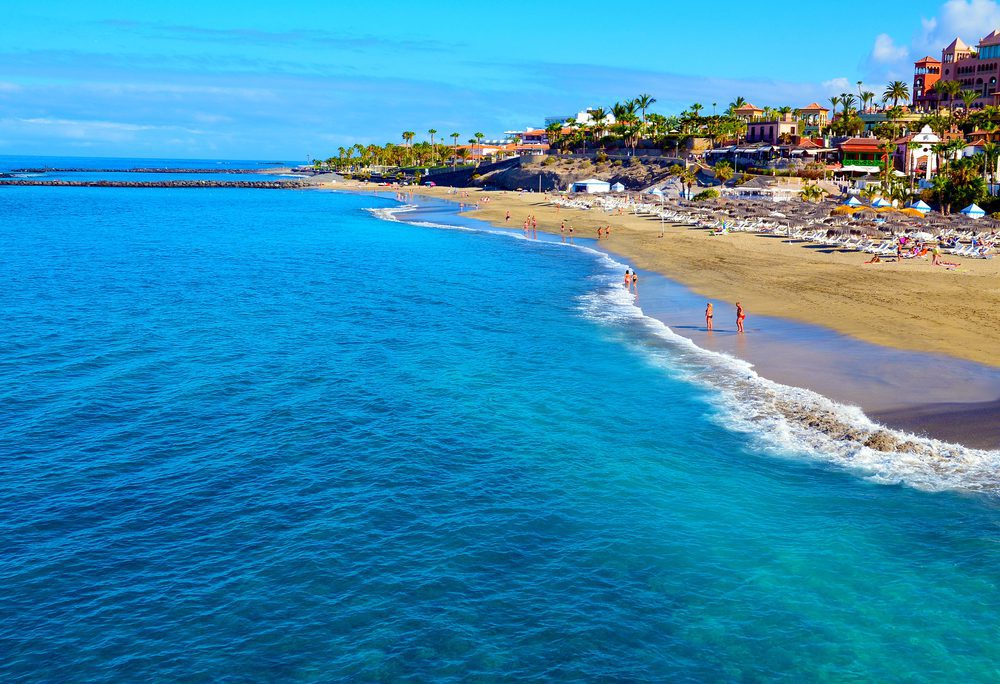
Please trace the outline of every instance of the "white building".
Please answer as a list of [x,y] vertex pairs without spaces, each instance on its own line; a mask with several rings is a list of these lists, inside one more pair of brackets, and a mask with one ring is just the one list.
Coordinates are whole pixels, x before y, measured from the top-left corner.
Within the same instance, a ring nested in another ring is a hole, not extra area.
[[570,187],[570,192],[577,193],[585,193],[589,194],[602,193],[606,193],[610,191],[610,183],[596,179],[588,179],[583,181],[573,183]]
[[907,174],[911,174],[921,166],[925,166],[925,179],[929,181],[931,177],[938,170],[938,156],[932,148],[942,140],[933,132],[929,126],[925,125],[919,132],[910,136],[905,136],[897,141],[897,149],[904,154],[904,170]]

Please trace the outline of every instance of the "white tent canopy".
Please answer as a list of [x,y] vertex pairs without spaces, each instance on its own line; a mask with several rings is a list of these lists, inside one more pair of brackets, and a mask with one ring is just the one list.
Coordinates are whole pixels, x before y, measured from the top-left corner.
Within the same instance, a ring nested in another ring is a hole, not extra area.
[[610,186],[611,191],[616,192],[622,192],[625,190],[625,186],[621,182],[617,182]]
[[877,208],[888,207],[893,205],[888,201],[881,197],[880,197],[872,202],[871,206]]
[[973,203],[963,209],[959,212],[971,218],[981,218],[985,215],[985,211],[975,203]]
[[911,204],[909,207],[925,213],[931,212],[931,207],[922,200],[918,200],[918,201]]
[[855,207],[863,205],[862,203],[857,197],[852,195],[848,199],[844,204],[847,206]]

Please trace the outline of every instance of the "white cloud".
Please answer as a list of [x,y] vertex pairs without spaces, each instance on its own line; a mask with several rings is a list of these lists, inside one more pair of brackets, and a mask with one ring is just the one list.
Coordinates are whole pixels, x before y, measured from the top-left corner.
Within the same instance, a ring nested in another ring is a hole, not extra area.
[[942,49],[958,37],[973,47],[984,36],[1000,25],[1000,3],[996,0],[945,0],[935,16],[921,18],[919,28],[913,32],[910,42],[899,43],[896,38],[886,33],[881,33],[876,37],[871,51],[861,66],[867,81],[882,82],[897,80],[908,81],[912,74],[912,60],[927,55],[938,58]]
[[909,49],[905,46],[900,46],[896,45],[892,37],[885,33],[877,35],[870,57],[875,62],[887,64],[892,64],[907,58],[909,54]]
[[984,36],[996,28],[1000,27],[1000,4],[995,0],[946,0],[935,17],[921,19],[921,30],[915,35],[912,45],[921,56],[928,54],[939,57],[941,50],[957,36],[970,45],[974,45]]
[[192,135],[203,135],[205,131],[176,126],[163,126],[99,120],[85,120],[43,117],[13,118],[0,119],[0,131],[23,136],[35,137],[41,135],[46,137],[83,142],[101,141],[106,142],[120,142],[136,140],[141,134],[153,132],[159,133],[180,131]]
[[824,91],[829,93],[838,94],[842,92],[849,91],[853,86],[846,77],[839,77],[824,81],[823,81],[821,85]]

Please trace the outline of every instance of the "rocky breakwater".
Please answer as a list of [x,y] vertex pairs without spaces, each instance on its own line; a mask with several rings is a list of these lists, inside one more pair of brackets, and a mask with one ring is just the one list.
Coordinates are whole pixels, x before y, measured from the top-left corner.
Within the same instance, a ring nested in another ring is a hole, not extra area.
[[266,181],[239,181],[193,180],[144,181],[101,180],[86,181],[22,179],[0,179],[0,186],[40,186],[63,187],[117,187],[140,188],[244,188],[267,189],[298,189],[311,187],[315,184],[298,180]]

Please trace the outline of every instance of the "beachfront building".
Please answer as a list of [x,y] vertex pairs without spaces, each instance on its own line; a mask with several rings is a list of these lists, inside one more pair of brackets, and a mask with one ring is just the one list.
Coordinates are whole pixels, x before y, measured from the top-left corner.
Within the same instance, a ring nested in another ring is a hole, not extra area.
[[609,182],[591,178],[586,180],[573,183],[569,188],[570,192],[577,193],[585,193],[590,194],[610,192],[611,187]]
[[942,141],[938,135],[934,133],[930,127],[925,125],[918,133],[905,135],[894,141],[895,147],[893,158],[895,168],[909,175],[923,175],[925,179],[929,181],[932,175],[938,171],[938,156],[933,149]]
[[888,160],[888,153],[879,149],[880,141],[876,138],[849,138],[837,144],[841,157],[842,171],[862,173],[878,172]]
[[[942,97],[936,88],[930,87],[942,82],[953,81],[959,83],[962,90],[977,93],[977,99],[970,105],[974,108],[1000,104],[1000,83],[1000,28],[982,38],[974,50],[958,37],[942,51],[942,58],[938,66],[940,73],[934,75],[935,62],[927,57],[915,63],[913,101],[915,106],[926,112],[942,105],[960,104],[961,100],[957,98],[954,103]],[[921,84],[919,96],[917,96],[917,82]],[[930,82],[934,76],[939,77]]]
[[797,110],[799,116],[801,121],[801,129],[800,134],[804,136],[817,136],[821,137],[823,129],[828,126],[828,115],[830,110],[822,106],[815,102],[808,105]]
[[742,119],[748,123],[752,121],[757,120],[763,117],[764,110],[761,109],[755,106],[750,103],[746,103],[740,107],[734,109],[732,113],[734,117]]
[[746,143],[766,143],[770,145],[775,145],[786,142],[790,142],[791,138],[798,135],[798,123],[793,117],[791,113],[786,113],[775,119],[766,120],[762,118],[748,121],[745,139]]
[[933,87],[941,78],[942,62],[928,55],[914,63],[914,75],[911,92],[913,110],[924,111],[929,111],[934,108],[935,99],[933,93]]

